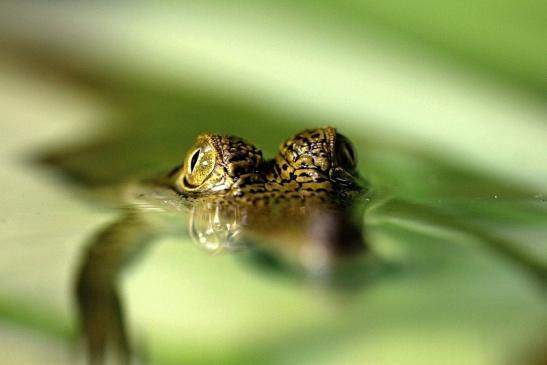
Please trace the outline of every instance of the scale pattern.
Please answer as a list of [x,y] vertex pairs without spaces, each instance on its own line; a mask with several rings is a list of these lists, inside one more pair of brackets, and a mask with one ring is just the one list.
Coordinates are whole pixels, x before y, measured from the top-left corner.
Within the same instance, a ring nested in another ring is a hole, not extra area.
[[[212,201],[216,203],[263,208],[270,208],[292,204],[296,205],[320,203],[339,204],[362,191],[357,182],[358,178],[354,164],[342,165],[337,155],[338,140],[349,143],[346,138],[338,134],[335,128],[326,127],[302,131],[288,139],[281,145],[275,158],[264,162],[261,151],[253,145],[237,137],[206,134],[198,137],[209,141],[217,151],[217,163],[221,164],[223,170],[217,170],[217,174],[222,174],[222,190],[209,189],[195,193],[189,192],[180,187],[176,188],[183,196],[187,196],[193,200]],[[347,179],[352,180],[347,184],[342,184],[334,178],[334,171],[343,171]]]

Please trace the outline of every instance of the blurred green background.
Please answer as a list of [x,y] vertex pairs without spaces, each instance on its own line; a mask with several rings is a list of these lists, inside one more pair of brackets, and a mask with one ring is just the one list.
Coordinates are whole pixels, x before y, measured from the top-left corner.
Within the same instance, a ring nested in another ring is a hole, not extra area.
[[360,170],[375,190],[365,216],[365,230],[373,252],[397,269],[371,278],[365,285],[349,293],[322,289],[280,273],[267,273],[246,263],[244,254],[209,256],[182,238],[161,241],[125,279],[123,289],[133,337],[151,364],[543,364],[547,359],[547,302],[545,296],[547,256],[547,54],[545,50],[547,3],[538,1],[350,1],[239,1],[73,2],[3,1],[0,5],[0,162],[0,247],[0,357],[7,364],[72,364],[82,360],[75,350],[76,328],[70,288],[82,249],[92,234],[116,218],[122,210],[115,194],[128,180],[163,173],[179,162],[197,134],[206,131],[232,133],[256,142],[270,157],[284,138],[306,127],[333,125],[355,142],[360,158]]

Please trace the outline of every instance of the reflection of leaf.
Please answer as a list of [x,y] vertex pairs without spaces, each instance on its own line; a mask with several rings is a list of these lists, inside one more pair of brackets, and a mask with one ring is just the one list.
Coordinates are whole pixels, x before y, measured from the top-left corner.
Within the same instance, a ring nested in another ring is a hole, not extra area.
[[[438,346],[428,347],[428,359],[435,364],[447,358],[449,348],[458,347],[465,358],[479,359],[485,354],[475,351],[468,341],[474,341],[477,333],[488,337],[487,344],[497,343],[497,352],[503,357],[511,355],[517,345],[511,338],[515,334],[519,339],[533,340],[543,326],[545,318],[541,315],[542,301],[538,290],[527,285],[529,280],[517,265],[508,265],[487,250],[483,250],[469,234],[438,226],[436,221],[430,231],[420,229],[420,223],[375,222],[368,227],[374,246],[391,265],[397,265],[399,269],[369,282],[362,290],[340,292],[316,288],[314,292],[302,282],[288,281],[278,276],[249,275],[249,267],[240,265],[239,257],[219,257],[215,259],[215,271],[203,266],[211,258],[201,257],[189,248],[180,253],[175,245],[163,248],[149,265],[149,269],[132,279],[131,301],[149,308],[165,308],[157,298],[169,297],[169,313],[179,313],[172,308],[199,308],[191,317],[203,318],[196,326],[205,328],[221,314],[239,310],[237,317],[226,319],[220,326],[233,335],[216,337],[214,354],[202,354],[198,363],[214,364],[218,356],[238,359],[236,363],[269,363],[276,364],[301,363],[294,358],[316,359],[319,363],[333,364],[338,362],[328,356],[333,352],[343,355],[346,347],[354,343],[352,363],[370,363],[379,354],[378,339],[390,350],[389,363],[399,363],[401,341],[406,342],[418,335],[426,344],[450,342],[449,347]],[[183,348],[196,341],[175,339],[161,330],[162,326],[154,326],[155,330],[148,327],[147,333],[160,345],[156,359],[169,363],[192,362],[192,351]],[[161,315],[160,311],[155,318],[160,322],[168,319],[170,326],[186,328],[188,319]],[[161,277],[173,279],[147,293],[143,293],[141,285],[156,281]],[[406,353],[406,364],[420,363],[420,355]],[[252,339],[233,339],[241,334],[240,327],[252,332]],[[166,265],[168,272],[158,276],[158,270]],[[201,293],[196,297],[188,297],[186,293]],[[524,313],[516,309],[525,307],[529,310]],[[197,347],[207,346],[199,341]]]
[[[400,222],[407,222],[412,228],[413,224],[417,229],[421,226],[427,230],[447,229],[456,233],[469,235],[471,239],[477,240],[479,242],[494,255],[498,255],[508,260],[521,269],[528,272],[533,279],[544,289],[547,285],[547,268],[546,263],[547,255],[547,251],[543,252],[544,257],[539,258],[528,252],[517,242],[511,242],[490,232],[478,225],[472,223],[463,215],[454,214],[454,212],[444,210],[438,207],[433,208],[423,205],[408,203],[401,201],[391,201],[379,208],[379,216],[372,219]],[[544,221],[545,215],[541,215]]]

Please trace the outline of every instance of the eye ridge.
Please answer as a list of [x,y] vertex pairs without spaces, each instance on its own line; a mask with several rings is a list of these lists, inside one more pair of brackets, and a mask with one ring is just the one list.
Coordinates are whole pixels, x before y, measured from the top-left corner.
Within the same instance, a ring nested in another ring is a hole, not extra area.
[[191,159],[190,166],[190,173],[192,173],[193,172],[196,165],[198,161],[201,152],[202,151],[198,149],[193,155]]

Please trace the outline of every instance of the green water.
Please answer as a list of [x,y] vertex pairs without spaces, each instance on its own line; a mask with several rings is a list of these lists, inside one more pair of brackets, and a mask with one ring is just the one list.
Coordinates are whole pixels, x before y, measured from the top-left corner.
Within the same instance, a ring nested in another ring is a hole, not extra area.
[[[44,5],[21,2],[1,12],[0,105],[4,113],[0,135],[1,256],[0,261],[0,343],[12,364],[71,364],[80,359],[74,291],[77,270],[91,241],[135,207],[123,197],[130,182],[163,174],[179,163],[199,132],[234,133],[253,142],[270,158],[284,139],[305,128],[332,125],[354,142],[359,158],[359,170],[372,189],[363,206],[362,226],[368,253],[336,262],[330,276],[319,281],[288,261],[251,249],[212,256],[192,243],[186,231],[186,215],[168,217],[179,222],[180,231],[151,240],[120,278],[119,289],[130,336],[138,357],[154,364],[534,364],[545,360],[547,241],[547,137],[543,74],[545,63],[540,46],[545,34],[534,2],[493,4],[489,1],[451,4],[442,12],[428,1],[416,2],[414,11],[400,2],[295,3],[280,5],[240,1],[234,7],[213,2],[127,6],[120,5]],[[161,214],[145,209],[141,215],[162,220]]]

